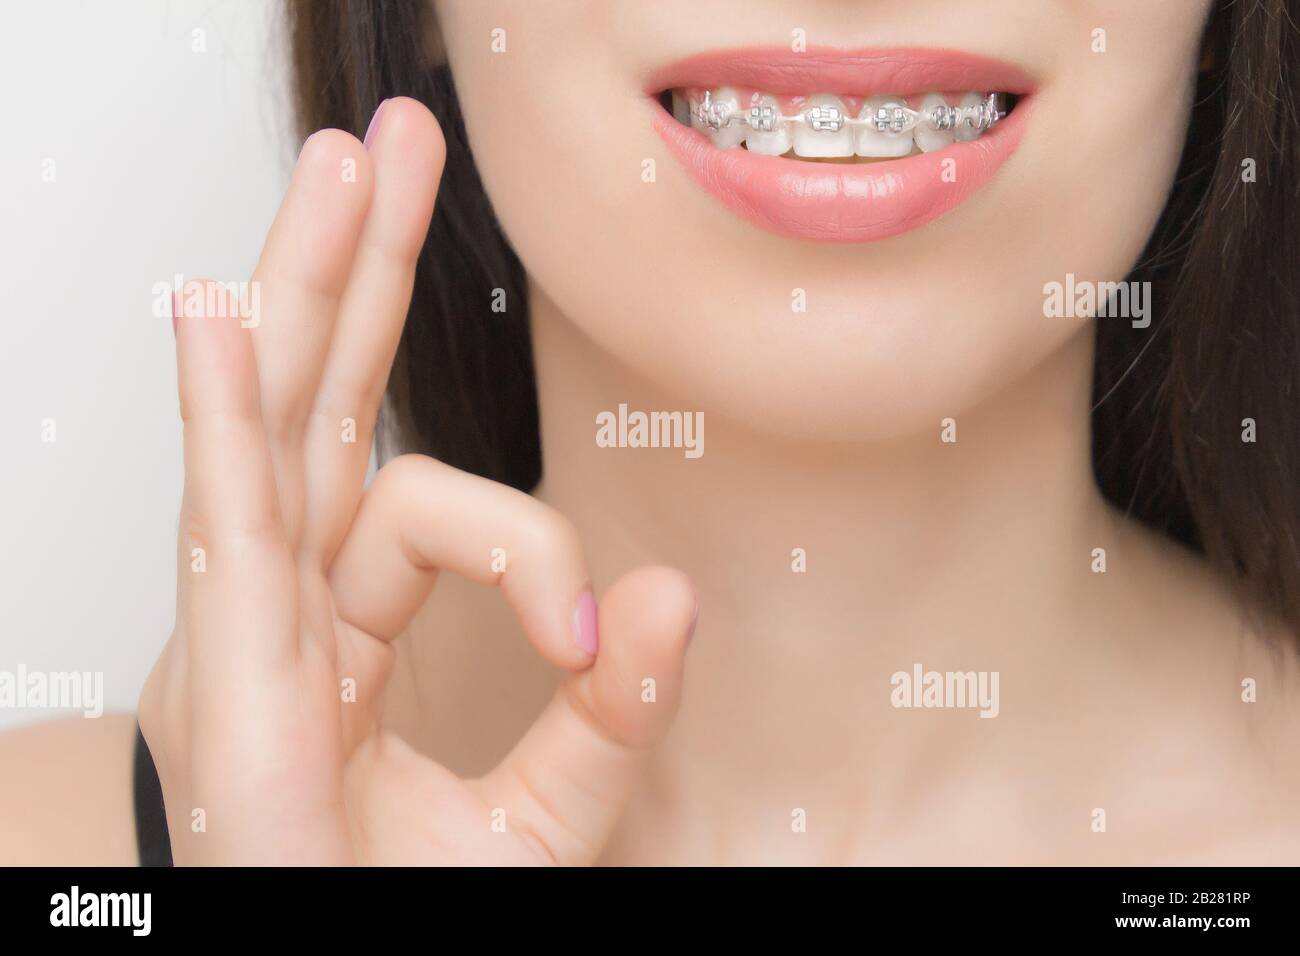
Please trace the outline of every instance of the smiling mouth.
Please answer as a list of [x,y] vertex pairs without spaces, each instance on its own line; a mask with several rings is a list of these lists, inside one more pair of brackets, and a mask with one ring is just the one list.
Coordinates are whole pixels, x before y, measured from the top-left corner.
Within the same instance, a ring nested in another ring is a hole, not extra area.
[[873,242],[914,230],[946,214],[978,193],[1016,151],[1036,98],[1034,82],[1015,65],[957,51],[920,49],[846,50],[823,48],[797,53],[779,47],[704,53],[665,67],[649,77],[644,88],[654,130],[698,185],[748,222],[788,238],[826,242]]
[[717,149],[741,149],[763,155],[820,162],[863,164],[939,151],[957,143],[975,141],[1012,112],[1020,97],[1013,93],[925,93],[919,94],[778,96],[764,92],[726,87],[707,89],[681,87],[662,91],[656,99],[678,122],[708,137]]

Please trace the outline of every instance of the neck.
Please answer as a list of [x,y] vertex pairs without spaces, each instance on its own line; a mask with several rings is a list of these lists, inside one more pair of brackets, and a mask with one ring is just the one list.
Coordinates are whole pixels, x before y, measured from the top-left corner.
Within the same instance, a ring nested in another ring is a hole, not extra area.
[[660,759],[663,771],[746,780],[796,782],[837,767],[944,761],[993,735],[975,709],[936,716],[893,707],[891,674],[923,670],[1000,672],[1000,690],[1020,708],[1049,707],[1060,686],[1043,668],[1061,666],[1087,613],[1092,549],[1106,544],[1110,518],[1092,479],[1089,425],[1092,365],[1091,335],[1080,333],[1038,368],[956,418],[956,442],[943,442],[939,419],[928,432],[870,444],[812,444],[777,438],[707,413],[705,453],[692,460],[679,448],[608,448],[596,444],[597,414],[619,410],[690,411],[690,398],[664,393],[603,353],[534,288],[532,308],[546,474],[538,495],[568,515],[583,536],[598,590],[640,563],[667,563],[690,573],[699,595],[702,618],[688,660],[684,708]]

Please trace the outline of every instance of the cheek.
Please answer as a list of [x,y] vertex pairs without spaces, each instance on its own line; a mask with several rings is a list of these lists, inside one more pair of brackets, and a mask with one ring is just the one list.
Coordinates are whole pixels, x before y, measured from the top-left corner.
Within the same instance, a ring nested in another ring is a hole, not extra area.
[[1124,37],[1129,47],[1095,56],[1088,46],[1090,7],[1051,41],[1063,47],[1055,72],[1043,86],[1019,152],[980,195],[924,229],[885,242],[859,246],[810,245],[769,235],[732,216],[691,182],[650,127],[651,109],[628,71],[611,62],[587,31],[561,30],[544,54],[513,49],[509,57],[452,56],[476,158],[498,216],[534,282],[582,332],[627,366],[691,404],[768,430],[814,438],[866,439],[933,427],[941,417],[959,414],[1041,361],[1082,329],[1080,321],[1043,317],[1043,286],[1073,273],[1080,280],[1111,281],[1123,278],[1139,255],[1165,201],[1181,150],[1199,25],[1181,0],[1160,5],[1168,20],[1142,24],[1139,14],[1107,14],[1112,44]]

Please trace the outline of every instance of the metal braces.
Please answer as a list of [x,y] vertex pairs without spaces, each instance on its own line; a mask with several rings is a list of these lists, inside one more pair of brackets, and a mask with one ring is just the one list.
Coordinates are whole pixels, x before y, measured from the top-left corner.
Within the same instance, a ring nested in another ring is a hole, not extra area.
[[773,105],[755,105],[746,111],[735,109],[729,104],[714,102],[711,91],[706,91],[701,102],[692,104],[691,114],[713,132],[734,125],[743,125],[760,132],[773,132],[780,124],[803,123],[816,132],[838,132],[847,127],[869,126],[879,132],[901,134],[925,123],[939,131],[953,130],[963,122],[972,129],[986,131],[1007,115],[1004,94],[989,93],[984,101],[972,107],[936,106],[923,113],[900,104],[890,103],[880,107],[873,113],[864,117],[847,117],[839,107],[828,105],[811,107],[796,115],[779,114]]

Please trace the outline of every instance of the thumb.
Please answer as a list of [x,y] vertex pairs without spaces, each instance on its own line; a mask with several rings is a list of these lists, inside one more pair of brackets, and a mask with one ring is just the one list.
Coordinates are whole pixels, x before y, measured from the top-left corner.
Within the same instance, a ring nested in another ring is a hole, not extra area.
[[638,779],[646,751],[668,731],[680,700],[684,656],[698,612],[694,590],[685,574],[666,567],[648,567],[625,574],[602,598],[598,615],[599,649],[593,666],[565,682],[540,717],[506,759],[479,783],[485,800],[506,810],[507,818],[534,840],[549,858],[562,865],[592,864],[606,843]]

